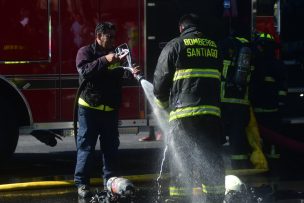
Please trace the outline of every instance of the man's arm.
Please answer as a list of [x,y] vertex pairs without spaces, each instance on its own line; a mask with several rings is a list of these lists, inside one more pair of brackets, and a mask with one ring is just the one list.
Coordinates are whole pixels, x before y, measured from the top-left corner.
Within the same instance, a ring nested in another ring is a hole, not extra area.
[[106,55],[100,57],[96,59],[95,60],[87,47],[82,47],[78,52],[76,58],[76,65],[78,73],[85,79],[91,78],[92,77],[98,72],[105,71],[107,70],[109,65],[112,64],[119,62],[124,59],[127,56],[125,55],[118,56],[118,55],[114,53],[110,53]]
[[168,103],[170,92],[170,91],[172,84],[173,77],[175,69],[174,64],[175,57],[173,53],[173,50],[172,45],[167,45],[162,51],[158,59],[158,60],[154,74],[153,82],[154,90],[154,94],[157,99],[160,103]]
[[105,56],[100,57],[94,60],[93,57],[94,56],[91,56],[88,49],[84,47],[80,49],[79,50],[76,57],[76,65],[78,73],[85,79],[91,78],[92,77],[98,72],[106,69],[110,63],[108,61]]

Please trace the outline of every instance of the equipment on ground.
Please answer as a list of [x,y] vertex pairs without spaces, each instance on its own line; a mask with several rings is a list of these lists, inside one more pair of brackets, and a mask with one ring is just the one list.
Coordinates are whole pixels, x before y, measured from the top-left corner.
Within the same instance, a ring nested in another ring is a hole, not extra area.
[[111,177],[107,182],[106,187],[107,185],[107,190],[100,192],[96,192],[98,193],[94,196],[93,196],[90,202],[93,203],[133,203],[135,198],[135,187],[131,181],[125,178],[121,177]]
[[107,182],[107,189],[113,194],[123,196],[133,196],[134,194],[134,188],[135,188],[132,182],[129,180],[125,178],[121,177],[111,177]]
[[237,176],[231,175],[227,175],[225,178],[225,198],[224,202],[227,203],[234,203],[238,202],[245,203],[261,203],[265,202],[269,203],[274,202],[274,191],[272,187],[268,185],[262,185],[258,187],[250,187],[243,183]]

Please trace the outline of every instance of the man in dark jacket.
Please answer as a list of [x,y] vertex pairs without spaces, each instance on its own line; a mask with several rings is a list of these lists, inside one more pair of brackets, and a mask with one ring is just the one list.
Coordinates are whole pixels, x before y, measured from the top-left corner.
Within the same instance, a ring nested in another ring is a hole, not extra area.
[[[125,71],[120,65],[127,54],[117,55],[114,51],[114,46],[116,31],[115,26],[109,22],[104,22],[96,26],[95,32],[96,38],[94,43],[79,49],[76,58],[76,65],[80,78],[80,82],[82,89],[78,102],[79,107],[78,112],[79,129],[76,140],[77,148],[77,161],[75,169],[74,179],[75,183],[78,188],[78,193],[80,197],[86,197],[90,196],[89,183],[90,185],[90,172],[93,160],[96,142],[99,137],[103,163],[103,173],[104,185],[110,177],[117,175],[117,155],[119,143],[118,122],[118,112],[121,100],[122,82]],[[133,74],[139,73],[139,69],[135,68]]]
[[225,181],[224,168],[221,154],[220,105],[220,86],[222,61],[218,46],[215,41],[205,37],[198,29],[198,16],[194,14],[188,14],[180,18],[179,26],[180,36],[170,41],[163,49],[159,57],[155,72],[153,81],[154,89],[154,94],[157,100],[157,104],[164,108],[168,108],[168,103],[171,110],[169,118],[170,126],[170,133],[167,138],[170,155],[170,167],[171,179],[169,189],[169,193],[171,197],[171,201],[184,202],[202,202],[206,201],[215,203],[219,202],[223,202],[224,192],[224,179]]
[[[255,55],[254,62],[255,70],[252,76],[251,96],[250,97],[252,104],[256,117],[258,124],[275,131],[280,133],[281,119],[280,111],[284,108],[286,100],[287,92],[287,70],[282,60],[278,59],[275,54],[275,50],[277,45],[274,38],[275,37],[268,33],[259,33],[256,38],[254,44],[255,50],[254,57]],[[264,140],[264,145],[266,153],[274,153],[271,155],[276,155],[273,151],[275,146],[271,144],[271,141]]]
[[[251,72],[251,49],[249,41],[243,37],[232,33],[229,37],[222,41],[221,46],[223,54],[224,63],[222,73],[221,98],[222,105],[221,109],[222,113],[223,128],[224,136],[229,138],[229,153],[231,156],[232,162],[232,168],[240,167],[240,164],[234,165],[242,160],[243,161],[248,159],[249,150],[250,150],[246,134],[246,128],[248,125],[250,116],[249,105],[249,84]],[[243,74],[238,74],[240,72]]]

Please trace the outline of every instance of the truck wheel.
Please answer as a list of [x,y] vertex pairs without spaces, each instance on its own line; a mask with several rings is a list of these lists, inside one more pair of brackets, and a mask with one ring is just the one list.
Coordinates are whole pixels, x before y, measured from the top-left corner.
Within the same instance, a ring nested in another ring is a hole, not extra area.
[[0,109],[0,160],[8,159],[15,151],[19,137],[19,129],[17,124],[16,115],[16,114],[13,109],[6,105],[1,102]]

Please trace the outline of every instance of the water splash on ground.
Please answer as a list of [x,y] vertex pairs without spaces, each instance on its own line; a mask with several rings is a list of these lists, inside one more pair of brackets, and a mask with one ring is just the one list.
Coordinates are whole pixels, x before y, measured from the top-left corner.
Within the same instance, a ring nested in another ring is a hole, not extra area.
[[[157,179],[158,189],[158,200],[160,200],[162,193],[162,187],[161,180],[163,173],[163,169],[165,162],[169,159],[173,160],[176,168],[184,174],[190,174],[193,169],[193,165],[191,166],[185,166],[181,164],[182,157],[185,153],[178,148],[175,144],[174,139],[171,139],[172,133],[169,132],[170,127],[168,122],[169,116],[167,111],[158,107],[155,101],[155,97],[153,91],[153,85],[146,80],[141,80],[141,84],[144,91],[146,97],[151,107],[153,114],[153,118],[154,118],[164,137],[165,147],[159,175]],[[204,159],[201,155],[200,149],[190,140],[186,139],[189,137],[185,136],[184,139],[184,146],[193,146],[193,152],[189,160],[195,159],[195,162],[205,162]],[[195,181],[189,178],[189,180],[185,181],[189,183]],[[167,152],[169,146],[170,147],[170,151],[169,158]],[[193,188],[189,185],[186,185],[186,187]],[[174,128],[178,128],[178,126],[173,126]],[[187,148],[190,149],[191,147]]]

